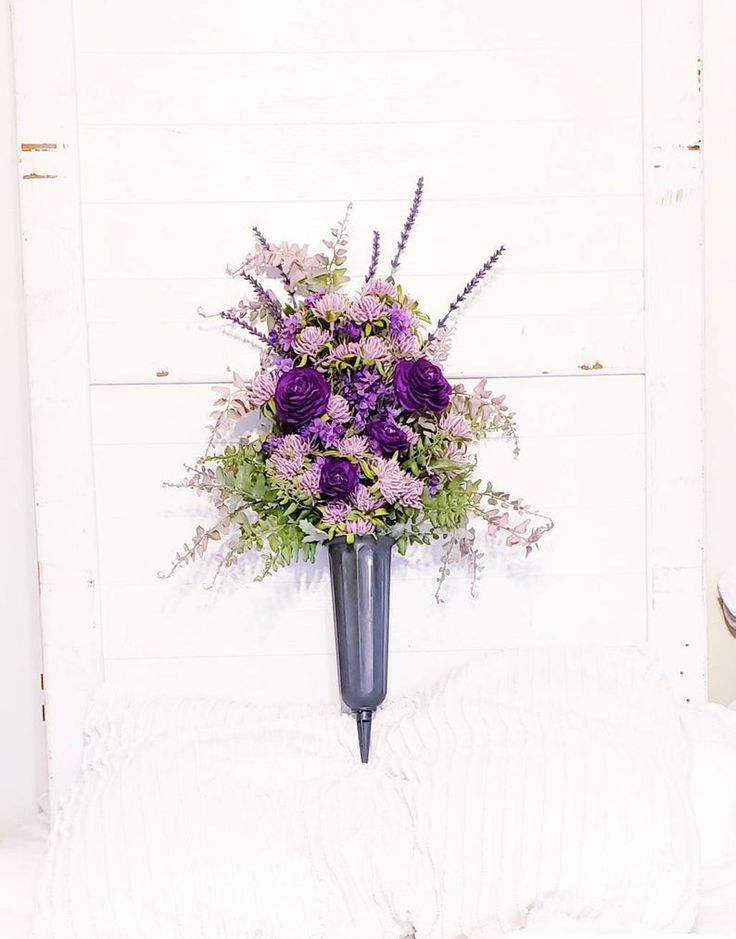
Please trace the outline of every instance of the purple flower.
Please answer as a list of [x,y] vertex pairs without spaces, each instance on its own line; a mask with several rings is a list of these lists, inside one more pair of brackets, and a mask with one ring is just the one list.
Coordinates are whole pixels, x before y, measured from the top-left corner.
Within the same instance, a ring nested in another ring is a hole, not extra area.
[[378,419],[368,423],[364,431],[376,446],[382,456],[391,457],[394,453],[406,451],[409,446],[408,434],[392,420]]
[[416,322],[416,317],[412,311],[398,303],[394,303],[389,312],[389,324],[390,332],[392,336],[408,334]]
[[311,367],[300,367],[288,371],[279,378],[274,395],[277,414],[280,420],[287,424],[298,426],[324,413],[330,396],[330,387],[324,376]]
[[346,432],[345,427],[339,422],[331,420],[314,419],[301,427],[299,433],[304,437],[316,436],[323,447],[330,449],[335,448]]
[[359,478],[358,467],[346,459],[334,457],[324,457],[320,472],[320,491],[323,496],[331,500],[346,500],[358,486]]
[[362,335],[361,327],[357,324],[349,322],[344,322],[339,324],[335,328],[335,336],[338,338],[343,338],[352,341],[360,339]]
[[283,350],[290,350],[295,336],[302,324],[302,317],[300,313],[295,313],[283,318],[276,329],[277,343]]
[[427,480],[428,484],[428,491],[431,496],[435,496],[439,491],[442,485],[442,481],[440,476],[436,474],[431,474]]
[[435,365],[425,358],[421,358],[414,361],[404,360],[397,363],[394,372],[394,386],[399,402],[404,409],[411,412],[431,411],[438,412],[442,411],[448,406],[452,389],[439,367]]
[[376,369],[369,367],[364,367],[353,371],[346,371],[343,376],[343,383],[342,394],[353,408],[354,414],[354,425],[356,430],[362,431],[367,420],[395,403],[393,388],[387,384],[383,377]]

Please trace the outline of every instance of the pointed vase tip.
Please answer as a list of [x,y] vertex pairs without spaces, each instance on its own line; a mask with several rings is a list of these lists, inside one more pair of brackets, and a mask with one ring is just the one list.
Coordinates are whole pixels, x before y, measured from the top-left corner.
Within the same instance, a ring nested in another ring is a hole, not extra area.
[[369,760],[371,733],[371,725],[373,712],[367,709],[358,711],[356,715],[357,728],[361,760],[362,764],[367,764]]

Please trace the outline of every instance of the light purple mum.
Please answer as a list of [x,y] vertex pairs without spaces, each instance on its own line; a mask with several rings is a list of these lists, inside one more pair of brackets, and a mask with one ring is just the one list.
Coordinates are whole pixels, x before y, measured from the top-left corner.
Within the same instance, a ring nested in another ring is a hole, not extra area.
[[377,480],[380,491],[386,501],[392,504],[399,503],[406,506],[417,507],[421,506],[420,498],[423,490],[423,482],[403,471],[395,460],[377,458],[376,462],[377,468]]
[[297,481],[298,485],[311,497],[315,497],[319,494],[320,484],[320,473],[318,468],[314,466],[300,475]]
[[371,451],[367,438],[361,435],[357,434],[342,439],[338,444],[338,450],[341,455],[347,457],[353,456],[356,457],[363,457],[368,455]]
[[346,518],[349,512],[349,507],[345,502],[339,501],[335,501],[321,507],[322,516],[324,520],[328,525],[333,526],[342,523]]
[[332,395],[328,402],[327,409],[327,413],[330,418],[341,423],[346,423],[350,421],[352,414],[350,407],[346,399],[340,395]]
[[328,331],[315,326],[307,326],[298,333],[294,339],[293,344],[294,351],[301,355],[314,355],[326,344],[330,337],[330,333]]
[[349,318],[354,322],[361,323],[372,322],[381,318],[384,312],[384,308],[382,302],[374,296],[370,295],[364,295],[353,305],[348,314]]
[[374,523],[366,519],[357,519],[347,521],[345,527],[346,534],[369,535],[374,533],[375,529]]
[[392,298],[396,296],[396,292],[395,285],[389,281],[379,278],[373,278],[367,283],[362,292],[364,296],[379,295],[385,295]]
[[249,398],[254,406],[260,407],[273,397],[278,379],[278,375],[274,372],[261,372],[256,374],[252,381],[250,391]]

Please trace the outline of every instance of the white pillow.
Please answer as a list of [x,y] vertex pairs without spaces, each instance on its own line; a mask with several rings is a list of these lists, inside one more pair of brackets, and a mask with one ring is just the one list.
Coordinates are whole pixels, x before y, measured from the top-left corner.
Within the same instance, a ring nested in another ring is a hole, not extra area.
[[490,653],[450,676],[439,693],[429,694],[392,729],[387,761],[391,771],[407,778],[406,790],[420,841],[433,860],[441,926],[432,934],[438,937],[475,936],[515,929],[636,932],[643,930],[689,931],[697,910],[697,849],[687,793],[688,757],[675,706],[659,668],[636,649],[531,648]]
[[39,939],[312,939],[372,939],[484,937],[524,926],[538,932],[575,926],[576,931],[658,929],[688,931],[695,914],[696,861],[685,787],[686,760],[679,725],[661,675],[635,650],[527,649],[494,652],[453,673],[440,686],[386,707],[376,721],[371,762],[366,768],[357,761],[354,721],[326,710],[261,709],[223,701],[101,698],[91,716],[82,779],[54,824],[34,934]]

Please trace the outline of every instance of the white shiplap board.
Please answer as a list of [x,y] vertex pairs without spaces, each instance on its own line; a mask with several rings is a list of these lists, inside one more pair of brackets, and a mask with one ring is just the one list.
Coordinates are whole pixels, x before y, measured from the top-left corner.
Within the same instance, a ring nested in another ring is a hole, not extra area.
[[[699,154],[699,117],[697,0],[559,0],[472,0],[459,6],[436,0],[288,3],[285,8],[227,0],[131,1],[123,7],[82,0],[18,0],[19,109],[26,139],[58,141],[58,151],[23,151],[26,270],[30,296],[38,283],[67,283],[59,323],[75,341],[66,360],[30,325],[37,460],[65,438],[65,464],[84,484],[79,504],[67,506],[61,482],[40,470],[39,530],[56,533],[75,516],[70,584],[85,578],[88,606],[62,598],[42,570],[47,661],[92,661],[79,677],[54,665],[58,710],[49,704],[49,751],[66,759],[52,786],[60,798],[77,759],[82,702],[103,673],[132,687],[245,693],[266,701],[289,691],[303,698],[336,700],[329,601],[324,565],[287,572],[260,586],[241,576],[203,591],[204,570],[161,582],[155,576],[207,507],[189,494],[160,487],[201,444],[213,383],[226,378],[228,365],[246,373],[255,360],[247,347],[195,313],[227,306],[240,297],[240,285],[224,277],[224,266],[241,261],[254,222],[274,238],[318,242],[351,198],[355,203],[351,259],[359,278],[368,258],[370,231],[377,226],[390,245],[401,225],[415,177],[426,175],[426,204],[405,258],[402,280],[438,316],[488,252],[503,241],[509,250],[488,288],[469,304],[448,371],[455,377],[489,376],[519,414],[523,456],[516,462],[503,442],[490,443],[480,454],[484,473],[553,514],[557,525],[543,551],[526,562],[491,551],[477,600],[459,576],[442,608],[433,604],[433,558],[420,553],[397,563],[394,581],[392,687],[396,693],[475,649],[517,642],[584,640],[622,644],[652,638],[683,698],[703,694],[704,630],[698,579],[700,567]],[[34,68],[40,52],[56,63],[64,106],[59,110]],[[39,240],[42,230],[62,240],[73,261],[65,269]],[[52,625],[66,615],[76,624],[64,635]],[[68,410],[50,409],[55,396]]]

